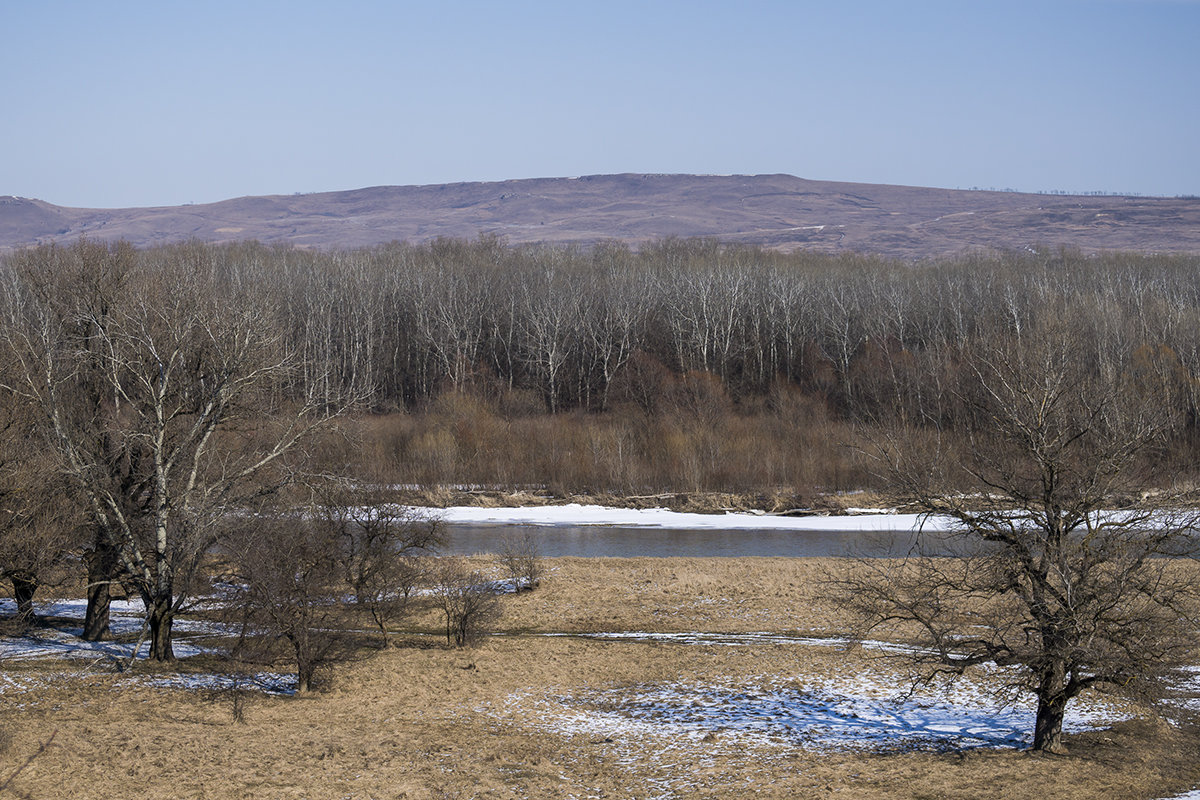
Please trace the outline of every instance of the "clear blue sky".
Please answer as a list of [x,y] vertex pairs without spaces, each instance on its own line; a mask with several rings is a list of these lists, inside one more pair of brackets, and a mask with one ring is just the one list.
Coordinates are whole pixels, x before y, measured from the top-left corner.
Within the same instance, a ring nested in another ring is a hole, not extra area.
[[843,2],[609,0],[528,2],[194,1],[0,0],[0,191],[65,205],[101,207],[205,202],[244,195],[336,190],[371,186],[624,172],[789,173],[807,178],[947,187],[1200,194],[1200,0],[983,0]]

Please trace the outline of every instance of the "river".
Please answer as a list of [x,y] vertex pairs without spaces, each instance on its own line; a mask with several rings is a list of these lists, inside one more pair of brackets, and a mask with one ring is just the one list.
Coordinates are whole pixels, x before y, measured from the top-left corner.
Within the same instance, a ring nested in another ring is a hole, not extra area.
[[773,530],[701,528],[691,529],[583,525],[471,524],[450,521],[443,524],[446,543],[443,552],[466,555],[498,552],[505,537],[528,534],[534,537],[543,556],[614,557],[884,557],[904,555],[919,542],[923,549],[932,546],[937,553],[938,533],[920,534],[913,530]]

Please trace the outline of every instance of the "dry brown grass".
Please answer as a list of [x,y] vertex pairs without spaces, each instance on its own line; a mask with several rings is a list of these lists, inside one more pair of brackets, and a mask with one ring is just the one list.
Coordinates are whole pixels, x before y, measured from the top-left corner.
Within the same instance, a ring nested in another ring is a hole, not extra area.
[[829,567],[830,560],[774,558],[751,559],[653,558],[550,558],[550,571],[541,590],[511,598],[506,615],[506,627],[542,631],[585,632],[612,631],[642,631],[665,632],[707,631],[726,632],[776,631],[835,632],[841,629],[836,617],[838,612],[822,585]]
[[755,492],[776,487],[801,487],[803,497],[872,485],[873,477],[862,455],[844,445],[854,437],[851,424],[833,419],[819,404],[801,411],[762,403],[703,416],[668,408],[649,415],[627,405],[605,413],[506,412],[503,400],[449,392],[436,398],[424,410],[409,414],[366,415],[346,422],[349,441],[328,437],[322,457],[330,463],[348,464],[354,474],[384,483],[413,483],[423,485],[541,486],[559,494],[607,493],[617,495],[641,495],[650,493]]
[[411,487],[394,490],[390,496],[397,502],[421,507],[442,508],[453,506],[472,506],[494,508],[527,507],[574,503],[585,505],[600,505],[612,508],[633,508],[640,509],[665,508],[679,512],[714,514],[732,512],[761,511],[777,514],[842,514],[855,509],[893,509],[898,504],[895,497],[884,493],[868,491],[807,495],[781,489],[752,492],[671,492],[640,495],[615,494],[608,492],[557,492],[547,489],[473,489],[436,486],[425,488]]
[[[234,724],[229,707],[184,691],[145,688],[111,675],[62,677],[63,665],[10,665],[14,675],[41,688],[0,694],[0,725],[14,734],[13,744],[0,758],[4,769],[19,763],[55,730],[55,741],[11,787],[34,798],[401,798],[684,797],[1029,798],[1153,798],[1188,788],[1200,780],[1195,737],[1151,720],[1131,721],[1106,731],[1068,737],[1071,756],[1043,758],[1018,751],[819,753],[781,742],[752,743],[720,735],[666,745],[655,739],[618,739],[546,729],[538,708],[586,690],[670,681],[722,681],[741,677],[852,674],[865,667],[869,653],[775,644],[756,648],[699,647],[528,636],[497,636],[476,650],[447,650],[432,637],[413,634],[402,645],[341,669],[329,691],[295,699],[259,698],[248,707],[245,724]],[[504,626],[514,631],[682,631],[835,630],[840,624],[818,581],[827,562],[779,559],[556,559],[539,590],[509,599]]]

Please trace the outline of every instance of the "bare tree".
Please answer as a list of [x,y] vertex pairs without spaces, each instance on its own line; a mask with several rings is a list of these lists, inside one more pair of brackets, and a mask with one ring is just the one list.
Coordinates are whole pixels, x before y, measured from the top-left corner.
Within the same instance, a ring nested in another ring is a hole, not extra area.
[[518,592],[524,589],[533,590],[539,586],[544,569],[540,546],[535,535],[526,529],[520,534],[508,534],[502,539],[500,551],[497,555],[497,561],[504,573],[512,583],[513,590]]
[[37,448],[38,436],[28,426],[28,418],[10,405],[0,406],[0,577],[11,582],[19,621],[23,626],[34,618],[33,599],[38,588],[52,580],[52,574],[80,544],[81,511],[74,502],[53,457]]
[[82,262],[83,271],[113,268],[111,255],[119,256],[120,285],[99,309],[82,294],[88,286],[63,286],[54,282],[57,249],[37,251],[9,275],[5,338],[21,369],[9,388],[41,411],[51,432],[50,439],[84,500],[106,546],[115,553],[125,582],[145,603],[153,659],[170,660],[173,616],[191,596],[197,567],[215,540],[218,518],[241,498],[262,493],[276,480],[262,481],[298,443],[343,410],[350,400],[311,393],[284,399],[281,393],[298,366],[298,356],[285,346],[270,313],[270,300],[215,268],[208,272],[175,262],[136,264],[121,246],[110,251],[100,245],[101,252]]
[[477,368],[484,339],[484,326],[487,288],[477,275],[471,276],[448,268],[449,264],[439,264],[439,269],[423,272],[414,277],[422,291],[422,301],[415,305],[414,334],[421,337],[423,345],[431,352],[438,375],[447,378],[453,390],[461,390],[466,387],[473,371]]
[[563,374],[568,363],[578,353],[582,310],[579,294],[566,290],[568,275],[560,262],[566,259],[566,253],[554,258],[546,253],[548,262],[542,268],[528,271],[520,295],[521,353],[529,372],[534,378],[545,399],[547,410],[553,413],[559,411],[563,390]]
[[1176,513],[1173,494],[1140,495],[1141,487],[1169,481],[1161,450],[1180,421],[1164,371],[1127,369],[1118,375],[1102,374],[1082,322],[1056,321],[1015,343],[993,330],[992,341],[967,356],[957,397],[965,437],[956,442],[930,421],[877,440],[869,447],[895,488],[920,509],[950,523],[941,547],[958,550],[955,558],[917,555],[899,562],[873,561],[842,583],[846,602],[860,613],[867,627],[901,622],[917,641],[912,657],[926,672],[956,675],[974,665],[989,663],[1017,669],[1013,686],[1033,692],[1038,702],[1032,749],[1062,753],[1062,723],[1068,703],[1089,687],[1145,687],[1193,649],[1195,631],[1186,616],[1196,590],[1171,557],[1195,552],[1194,517]]
[[750,274],[742,263],[724,264],[719,258],[704,267],[693,265],[661,274],[665,293],[670,299],[664,310],[674,347],[674,360],[682,371],[700,370],[719,374],[723,380],[729,378],[743,340],[739,335],[749,309],[746,305]]
[[817,340],[821,354],[834,367],[842,402],[846,406],[852,406],[854,399],[853,385],[851,379],[851,364],[855,355],[866,338],[866,323],[872,316],[872,311],[864,307],[864,299],[857,287],[849,284],[842,275],[831,275],[821,285],[816,307],[820,320],[821,331]]
[[471,570],[465,561],[459,558],[443,557],[435,574],[434,593],[445,619],[447,642],[459,647],[476,644],[486,632],[488,627],[499,618],[501,611],[499,600],[491,581],[479,571]]
[[[55,400],[59,419],[85,434],[96,458],[104,461],[105,480],[121,487],[117,492],[130,499],[142,477],[138,473],[139,453],[123,450],[112,410],[106,376],[100,368],[98,330],[106,326],[125,289],[126,278],[134,266],[135,254],[132,248],[81,241],[69,248],[43,247],[17,253],[7,259],[3,297],[4,324],[0,329],[7,368],[2,377],[11,403],[42,417],[42,423],[31,426],[32,441],[45,442],[46,448],[57,451],[57,430],[49,421],[43,400]],[[121,569],[114,542],[100,519],[91,514],[89,541],[84,543],[84,560],[87,567],[87,607],[83,638],[96,641],[108,635],[110,588]],[[58,465],[70,473],[71,463]]]
[[[589,301],[581,306],[580,327],[583,334],[580,346],[585,354],[581,362],[581,388],[578,393],[584,407],[605,410],[614,378],[630,358],[635,339],[640,335],[650,286],[643,276],[618,273],[614,268],[589,276],[584,291]],[[628,251],[602,246],[594,256],[598,261],[628,257]]]
[[342,569],[345,582],[352,592],[355,604],[368,612],[379,631],[382,643],[386,648],[388,641],[388,624],[408,611],[417,589],[428,578],[430,557],[441,541],[438,518],[417,510],[388,503],[380,491],[357,491],[340,481],[323,488],[317,510],[317,524],[324,529],[322,535],[334,537],[337,547],[333,556]]
[[338,557],[340,546],[337,535],[324,526],[314,526],[310,520],[266,511],[225,531],[222,549],[229,554],[231,571],[225,584],[235,589],[225,600],[228,615],[243,626],[232,655],[244,661],[269,663],[280,655],[281,647],[297,666],[299,692],[311,691],[319,670],[352,657],[356,649],[352,636],[347,632],[346,607],[341,598],[345,588],[343,566]]

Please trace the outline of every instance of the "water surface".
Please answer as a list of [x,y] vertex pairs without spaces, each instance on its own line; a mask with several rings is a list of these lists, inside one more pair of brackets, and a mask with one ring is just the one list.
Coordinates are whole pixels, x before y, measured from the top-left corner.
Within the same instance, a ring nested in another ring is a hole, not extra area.
[[550,526],[493,524],[444,523],[443,531],[446,535],[445,552],[464,555],[498,552],[505,537],[533,535],[543,556],[612,557],[891,557],[904,555],[918,544],[938,550],[936,533],[920,533],[910,529],[886,531],[820,530],[765,530],[675,529],[594,525],[579,526],[559,525]]

